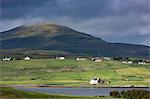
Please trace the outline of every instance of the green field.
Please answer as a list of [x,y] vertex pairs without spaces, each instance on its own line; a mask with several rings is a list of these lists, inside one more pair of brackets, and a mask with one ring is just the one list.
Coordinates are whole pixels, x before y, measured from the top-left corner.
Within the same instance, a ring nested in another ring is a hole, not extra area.
[[89,79],[92,77],[99,77],[104,80],[112,83],[108,84],[101,84],[94,86],[114,86],[133,85],[137,85],[150,86],[150,64],[141,65],[131,64],[123,64],[119,61],[115,61],[113,60],[109,61],[105,60],[102,62],[95,62],[90,60],[78,61],[74,59],[59,60],[53,59],[32,59],[28,61],[23,60],[7,61],[0,61],[0,84],[41,84],[52,85],[73,86],[81,86],[94,87],[90,85],[89,84]]

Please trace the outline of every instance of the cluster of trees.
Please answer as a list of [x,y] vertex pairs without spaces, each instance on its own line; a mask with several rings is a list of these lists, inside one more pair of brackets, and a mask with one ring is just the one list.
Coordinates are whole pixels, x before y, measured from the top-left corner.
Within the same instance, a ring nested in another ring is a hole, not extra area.
[[124,91],[118,92],[120,91],[114,91],[110,92],[110,96],[114,98],[119,98],[123,97],[121,98],[134,99],[150,99],[150,91],[140,90],[130,90],[128,91]]

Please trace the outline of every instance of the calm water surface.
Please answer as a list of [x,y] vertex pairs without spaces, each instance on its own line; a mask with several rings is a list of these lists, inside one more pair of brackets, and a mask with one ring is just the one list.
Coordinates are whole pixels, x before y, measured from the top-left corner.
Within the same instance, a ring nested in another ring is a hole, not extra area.
[[45,88],[41,87],[23,87],[19,86],[14,88],[27,91],[36,92],[44,92],[52,94],[61,94],[68,95],[83,96],[97,96],[95,95],[104,96],[108,96],[111,91],[121,91],[126,90],[124,91],[129,90],[135,89],[138,90],[150,90],[150,88],[47,88],[43,87]]

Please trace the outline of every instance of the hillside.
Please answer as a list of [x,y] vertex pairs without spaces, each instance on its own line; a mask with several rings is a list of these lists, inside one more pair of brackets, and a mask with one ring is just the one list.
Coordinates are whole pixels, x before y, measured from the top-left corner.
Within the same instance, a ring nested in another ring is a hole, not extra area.
[[[84,33],[79,32],[64,26],[62,26],[51,24],[38,24],[36,25],[23,25],[7,31],[1,32],[0,38],[1,46],[1,55],[4,56],[20,53],[20,54],[24,55],[24,51],[28,52],[32,52],[35,51],[33,55],[33,57],[35,53],[38,56],[41,51],[47,53],[45,54],[51,55],[46,51],[56,51],[59,53],[55,53],[58,54],[63,54],[61,53],[58,52],[65,52],[64,54],[79,55],[99,56],[120,56],[127,57],[125,56],[140,57],[149,57],[150,48],[149,46],[139,45],[126,44],[118,43],[110,43],[103,40]],[[31,53],[29,53],[25,55],[31,55]]]

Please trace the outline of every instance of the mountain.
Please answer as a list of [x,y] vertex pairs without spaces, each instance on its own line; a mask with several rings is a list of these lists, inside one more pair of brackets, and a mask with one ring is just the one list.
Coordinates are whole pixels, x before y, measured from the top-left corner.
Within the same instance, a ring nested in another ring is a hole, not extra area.
[[103,40],[99,38],[94,37],[90,35],[76,31],[67,27],[53,24],[37,24],[35,25],[23,25],[7,31],[1,32],[0,38],[1,46],[1,53],[4,57],[5,56],[9,53],[10,56],[13,52],[14,53],[24,54],[25,52],[31,55],[29,52],[32,52],[33,56],[35,54],[45,53],[45,56],[50,50],[52,55],[53,51],[58,52],[55,54],[62,54],[62,52],[64,52],[63,54],[81,55],[98,56],[121,56],[125,57],[129,56],[136,57],[149,57],[150,50],[150,46],[138,45],[131,44],[115,43],[110,43]]

